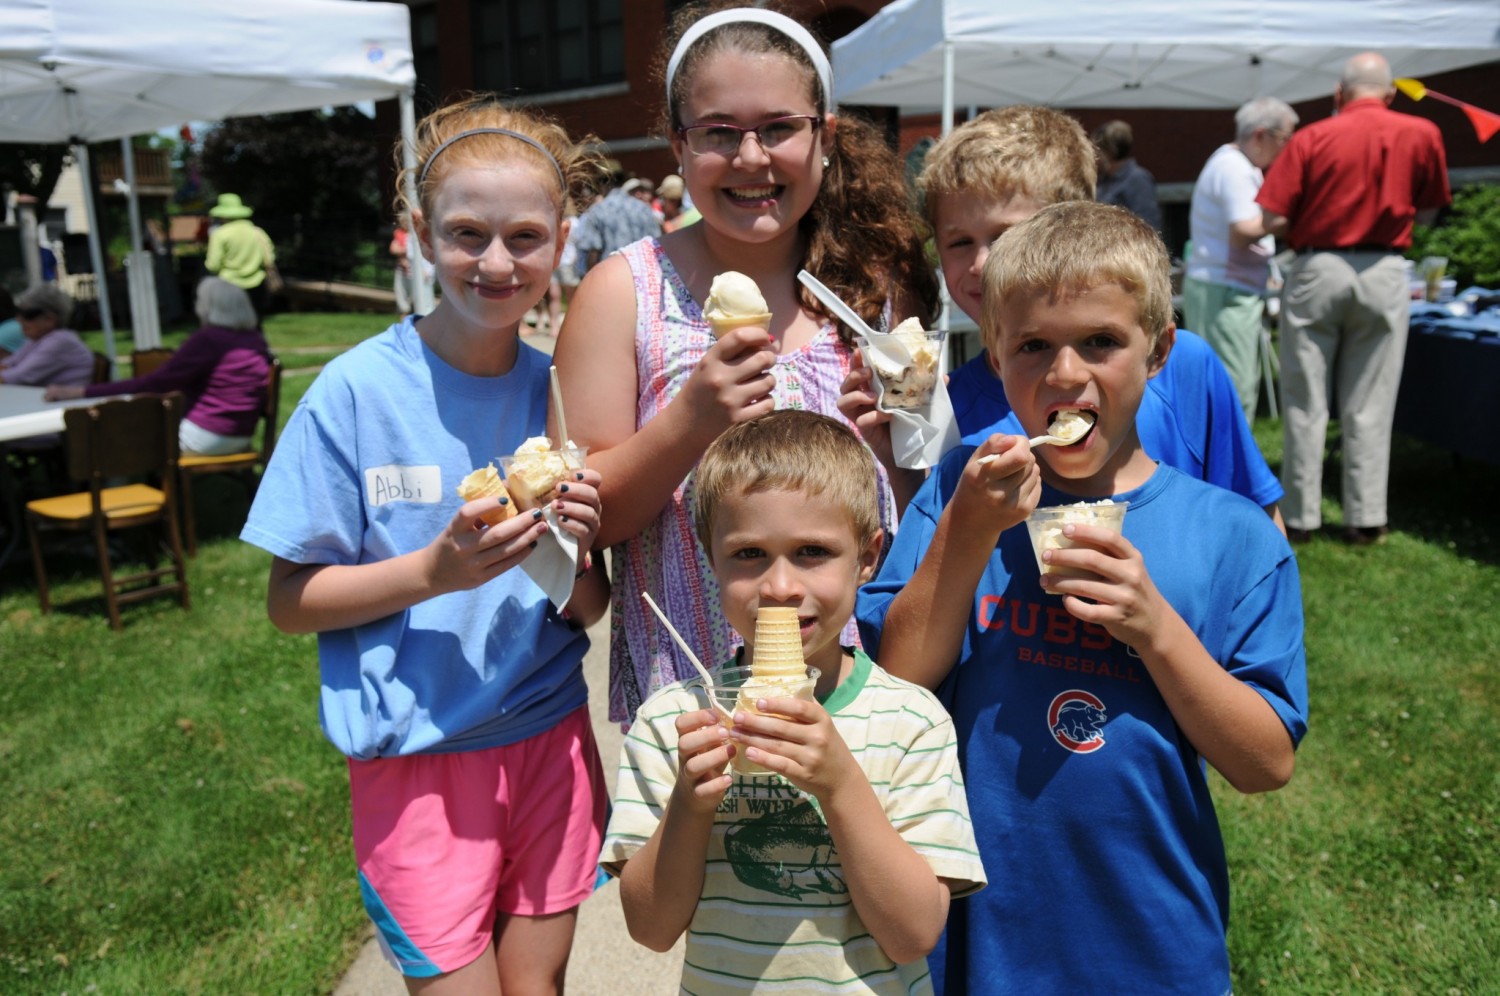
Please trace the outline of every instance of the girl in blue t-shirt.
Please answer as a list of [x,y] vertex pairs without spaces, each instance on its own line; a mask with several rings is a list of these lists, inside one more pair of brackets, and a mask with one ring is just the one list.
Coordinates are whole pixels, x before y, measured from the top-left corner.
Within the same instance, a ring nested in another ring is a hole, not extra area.
[[[455,488],[466,475],[547,431],[549,360],[519,340],[519,323],[545,293],[567,236],[566,206],[598,172],[597,159],[556,125],[483,96],[440,108],[422,122],[417,135],[416,204],[400,199],[443,294],[432,314],[407,318],[330,363],[293,412],[242,535],[275,555],[267,598],[271,620],[286,632],[317,632],[322,684],[320,712],[324,732],[349,758],[355,851],[363,899],[389,953],[408,980],[455,992],[539,991],[561,985],[579,904],[593,888],[606,799],[581,666],[588,643],[583,628],[601,616],[610,598],[607,578],[583,556],[568,595],[567,559],[546,581],[535,555],[550,529],[568,534],[587,552],[599,528],[598,472],[572,470],[540,508],[515,514],[505,497],[461,500]],[[536,572],[565,611],[559,611],[528,571]]]

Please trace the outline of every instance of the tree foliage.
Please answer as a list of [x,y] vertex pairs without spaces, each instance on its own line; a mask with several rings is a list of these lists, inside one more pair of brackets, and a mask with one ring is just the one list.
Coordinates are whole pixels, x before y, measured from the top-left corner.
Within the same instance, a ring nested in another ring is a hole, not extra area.
[[1408,257],[1418,260],[1425,256],[1442,256],[1448,259],[1447,273],[1455,278],[1459,289],[1472,285],[1500,289],[1500,186],[1476,184],[1460,188],[1455,192],[1452,206],[1434,227],[1418,226],[1413,233],[1413,244]]
[[229,119],[208,130],[193,157],[205,183],[217,193],[234,192],[255,210],[254,221],[268,232],[277,247],[280,269],[291,275],[319,278],[341,277],[354,267],[360,242],[374,237],[386,220],[380,201],[378,165],[387,151],[376,123],[352,107],[322,112],[299,112]]

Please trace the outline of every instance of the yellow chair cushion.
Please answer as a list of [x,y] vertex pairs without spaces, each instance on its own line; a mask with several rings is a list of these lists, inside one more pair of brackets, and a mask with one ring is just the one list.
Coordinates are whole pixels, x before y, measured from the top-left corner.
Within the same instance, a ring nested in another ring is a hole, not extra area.
[[[133,484],[125,486],[105,489],[101,493],[101,503],[107,518],[124,518],[153,513],[165,504],[165,495],[159,489],[143,484]],[[56,520],[77,521],[88,519],[92,513],[91,497],[89,491],[35,500],[26,504],[27,510],[36,515]]]
[[227,454],[218,456],[196,455],[183,455],[178,463],[184,469],[190,471],[208,467],[216,468],[221,467],[227,468],[253,464],[260,460],[260,451],[247,451],[241,453]]

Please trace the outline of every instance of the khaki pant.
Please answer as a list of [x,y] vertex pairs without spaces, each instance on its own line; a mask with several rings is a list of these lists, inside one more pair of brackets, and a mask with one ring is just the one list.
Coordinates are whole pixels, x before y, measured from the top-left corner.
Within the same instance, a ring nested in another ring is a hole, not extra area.
[[1247,420],[1253,422],[1260,394],[1261,374],[1260,349],[1264,303],[1262,296],[1226,285],[1186,277],[1183,284],[1183,309],[1185,328],[1202,336],[1210,345],[1228,370]]
[[1343,462],[1342,495],[1345,525],[1357,527],[1383,526],[1388,523],[1387,500],[1392,425],[1407,336],[1410,304],[1409,282],[1400,256],[1381,251],[1300,254],[1289,273],[1282,294],[1281,374],[1284,409],[1283,513],[1288,527],[1311,530],[1321,526],[1322,473],[1331,388],[1335,395],[1342,432]]

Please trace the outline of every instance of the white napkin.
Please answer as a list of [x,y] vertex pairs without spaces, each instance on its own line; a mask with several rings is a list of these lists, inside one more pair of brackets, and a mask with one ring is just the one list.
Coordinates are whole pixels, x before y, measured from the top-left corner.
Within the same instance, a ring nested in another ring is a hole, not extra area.
[[578,569],[579,547],[577,537],[562,528],[558,520],[558,513],[549,505],[542,514],[549,530],[538,539],[536,548],[521,563],[522,569],[544,592],[559,612],[563,611],[571,597]]
[[[865,365],[871,369],[871,378],[875,386],[878,409],[891,415],[890,430],[895,461],[898,467],[921,470],[935,466],[944,453],[960,442],[960,435],[945,383],[946,362],[940,362],[937,382],[927,405],[910,409],[886,408],[884,404],[885,387],[881,378],[875,374],[868,351],[878,351],[895,365],[904,366],[911,364],[910,353],[897,336],[877,333],[866,337]],[[946,350],[941,355],[946,358]]]

